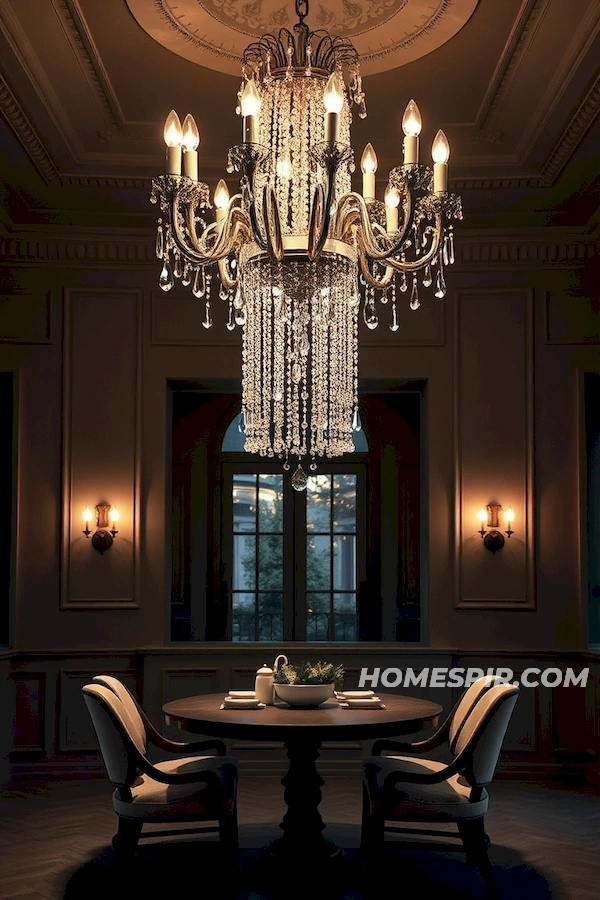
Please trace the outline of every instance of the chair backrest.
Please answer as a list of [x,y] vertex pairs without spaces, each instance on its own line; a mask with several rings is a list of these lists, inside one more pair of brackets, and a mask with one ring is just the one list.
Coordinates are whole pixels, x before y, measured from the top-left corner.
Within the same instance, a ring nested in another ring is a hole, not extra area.
[[145,754],[147,750],[148,740],[144,723],[139,711],[138,706],[136,701],[128,689],[123,683],[113,676],[107,675],[101,675],[93,677],[93,682],[106,686],[121,700],[128,720],[130,732],[136,735],[136,742],[139,746],[143,746],[143,753]]
[[450,751],[454,753],[459,735],[468,716],[484,693],[492,687],[498,684],[502,683],[502,677],[494,675],[485,675],[475,680],[464,692],[456,708],[450,724],[448,741]]
[[133,746],[145,756],[145,746],[140,743],[137,735],[131,730],[128,716],[122,703],[115,693],[104,685],[89,683],[82,690],[84,699],[91,716],[98,739],[109,779],[114,784],[120,787],[130,787],[134,782],[138,774],[132,750]]
[[456,756],[466,750],[471,761],[464,771],[465,778],[474,786],[489,784],[492,780],[510,718],[519,693],[519,688],[511,684],[504,683],[492,687],[483,694],[468,716],[458,737],[455,750]]

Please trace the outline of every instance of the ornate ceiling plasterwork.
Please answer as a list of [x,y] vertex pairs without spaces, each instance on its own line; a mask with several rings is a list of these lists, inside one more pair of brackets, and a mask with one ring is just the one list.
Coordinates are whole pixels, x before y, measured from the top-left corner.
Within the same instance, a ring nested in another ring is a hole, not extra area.
[[[306,22],[312,30],[325,29],[332,34],[346,37],[352,40],[360,56],[362,73],[368,75],[396,68],[428,54],[452,38],[466,23],[476,8],[478,0],[314,0]],[[239,74],[241,57],[246,45],[264,33],[292,27],[296,21],[293,0],[166,0],[126,0],[130,10],[142,28],[162,46],[189,60],[205,67],[229,74]]]

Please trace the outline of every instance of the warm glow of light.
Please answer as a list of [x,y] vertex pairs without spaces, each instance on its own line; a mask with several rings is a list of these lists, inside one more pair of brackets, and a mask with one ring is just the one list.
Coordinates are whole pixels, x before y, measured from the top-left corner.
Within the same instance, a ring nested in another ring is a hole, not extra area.
[[222,178],[217,185],[214,194],[214,204],[217,209],[222,209],[226,208],[229,202],[230,196],[226,182]]
[[109,512],[109,519],[113,524],[113,525],[119,520],[120,514],[118,509],[112,506]]
[[261,99],[254,80],[250,78],[246,83],[242,92],[240,104],[242,116],[244,117],[256,115],[259,113],[261,105]]
[[514,520],[514,512],[512,508],[508,508],[505,512],[504,515],[506,521],[510,526]]
[[420,112],[417,105],[414,100],[411,99],[407,105],[403,116],[402,127],[405,135],[410,136],[417,136],[420,134],[422,127],[422,121]]
[[164,138],[165,142],[168,147],[174,147],[181,146],[183,137],[182,132],[182,127],[177,113],[172,109],[166,119],[164,130]]
[[337,72],[333,72],[329,77],[324,91],[323,100],[326,112],[331,113],[340,113],[343,107],[344,99],[344,90],[343,82],[340,76]]
[[486,523],[488,517],[487,510],[483,508],[481,508],[477,513],[477,518],[482,525]]
[[290,161],[288,157],[284,157],[277,160],[276,169],[278,176],[286,179],[290,178],[292,173]]
[[200,139],[199,131],[195,121],[191,114],[187,114],[183,123],[183,128],[182,145],[186,151],[196,151],[199,145]]
[[83,519],[86,524],[90,522],[92,518],[92,514],[88,506],[83,510],[82,517]]
[[368,174],[374,174],[377,170],[378,163],[376,154],[371,143],[368,143],[365,147],[361,159],[361,168],[363,173]]
[[432,153],[433,161],[438,164],[447,164],[448,162],[450,151],[449,143],[445,134],[442,130],[438,130],[433,142],[432,149]]
[[400,192],[394,187],[388,184],[384,197],[386,207],[390,208],[390,209],[398,207],[400,202]]

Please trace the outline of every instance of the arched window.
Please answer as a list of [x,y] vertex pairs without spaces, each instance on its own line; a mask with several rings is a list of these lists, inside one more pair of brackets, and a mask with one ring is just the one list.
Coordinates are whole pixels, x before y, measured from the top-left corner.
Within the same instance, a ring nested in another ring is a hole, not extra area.
[[337,459],[318,463],[317,470],[308,472],[307,490],[297,493],[290,484],[293,467],[285,472],[281,461],[244,453],[244,435],[240,430],[240,402],[236,396],[185,390],[173,394],[173,571],[171,609],[172,639],[249,642],[419,640],[419,528],[419,438],[420,392],[400,391],[361,396],[363,430],[354,433],[355,451]]

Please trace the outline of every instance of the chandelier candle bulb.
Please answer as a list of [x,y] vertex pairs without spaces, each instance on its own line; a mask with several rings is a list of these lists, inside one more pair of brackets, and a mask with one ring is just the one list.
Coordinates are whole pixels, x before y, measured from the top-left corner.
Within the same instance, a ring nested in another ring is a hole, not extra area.
[[325,121],[325,141],[331,143],[339,141],[340,123],[340,114],[342,110],[344,101],[343,83],[339,74],[335,70],[329,77],[324,91],[323,100],[326,112]]
[[368,143],[364,149],[361,159],[361,167],[363,175],[363,197],[366,199],[375,199],[375,174],[377,170],[377,156],[371,143]]
[[167,146],[166,156],[167,164],[167,175],[173,175],[180,176],[182,169],[182,144],[183,136],[181,124],[177,113],[172,109],[166,120],[164,130],[164,139]]
[[218,223],[222,222],[225,218],[230,197],[229,191],[226,183],[222,178],[217,185],[214,194],[215,216],[217,224]]
[[200,142],[200,137],[197,125],[190,113],[184,119],[182,131],[183,161],[183,175],[195,181],[198,181],[198,154],[197,149]]
[[443,131],[439,130],[436,135],[432,147],[432,155],[434,163],[433,169],[434,173],[434,183],[433,187],[434,193],[442,193],[447,191],[448,179],[448,162],[450,150],[447,138]]
[[400,194],[398,190],[389,184],[385,194],[386,220],[386,231],[389,233],[395,233],[398,231],[399,219],[399,212]]
[[260,95],[253,79],[249,79],[246,83],[241,95],[241,112],[243,119],[243,143],[258,143],[258,115],[260,111],[261,103]]
[[415,101],[411,99],[407,105],[403,116],[402,127],[405,135],[404,142],[404,165],[413,165],[418,163],[419,147],[419,137],[422,127],[422,121],[420,112]]

